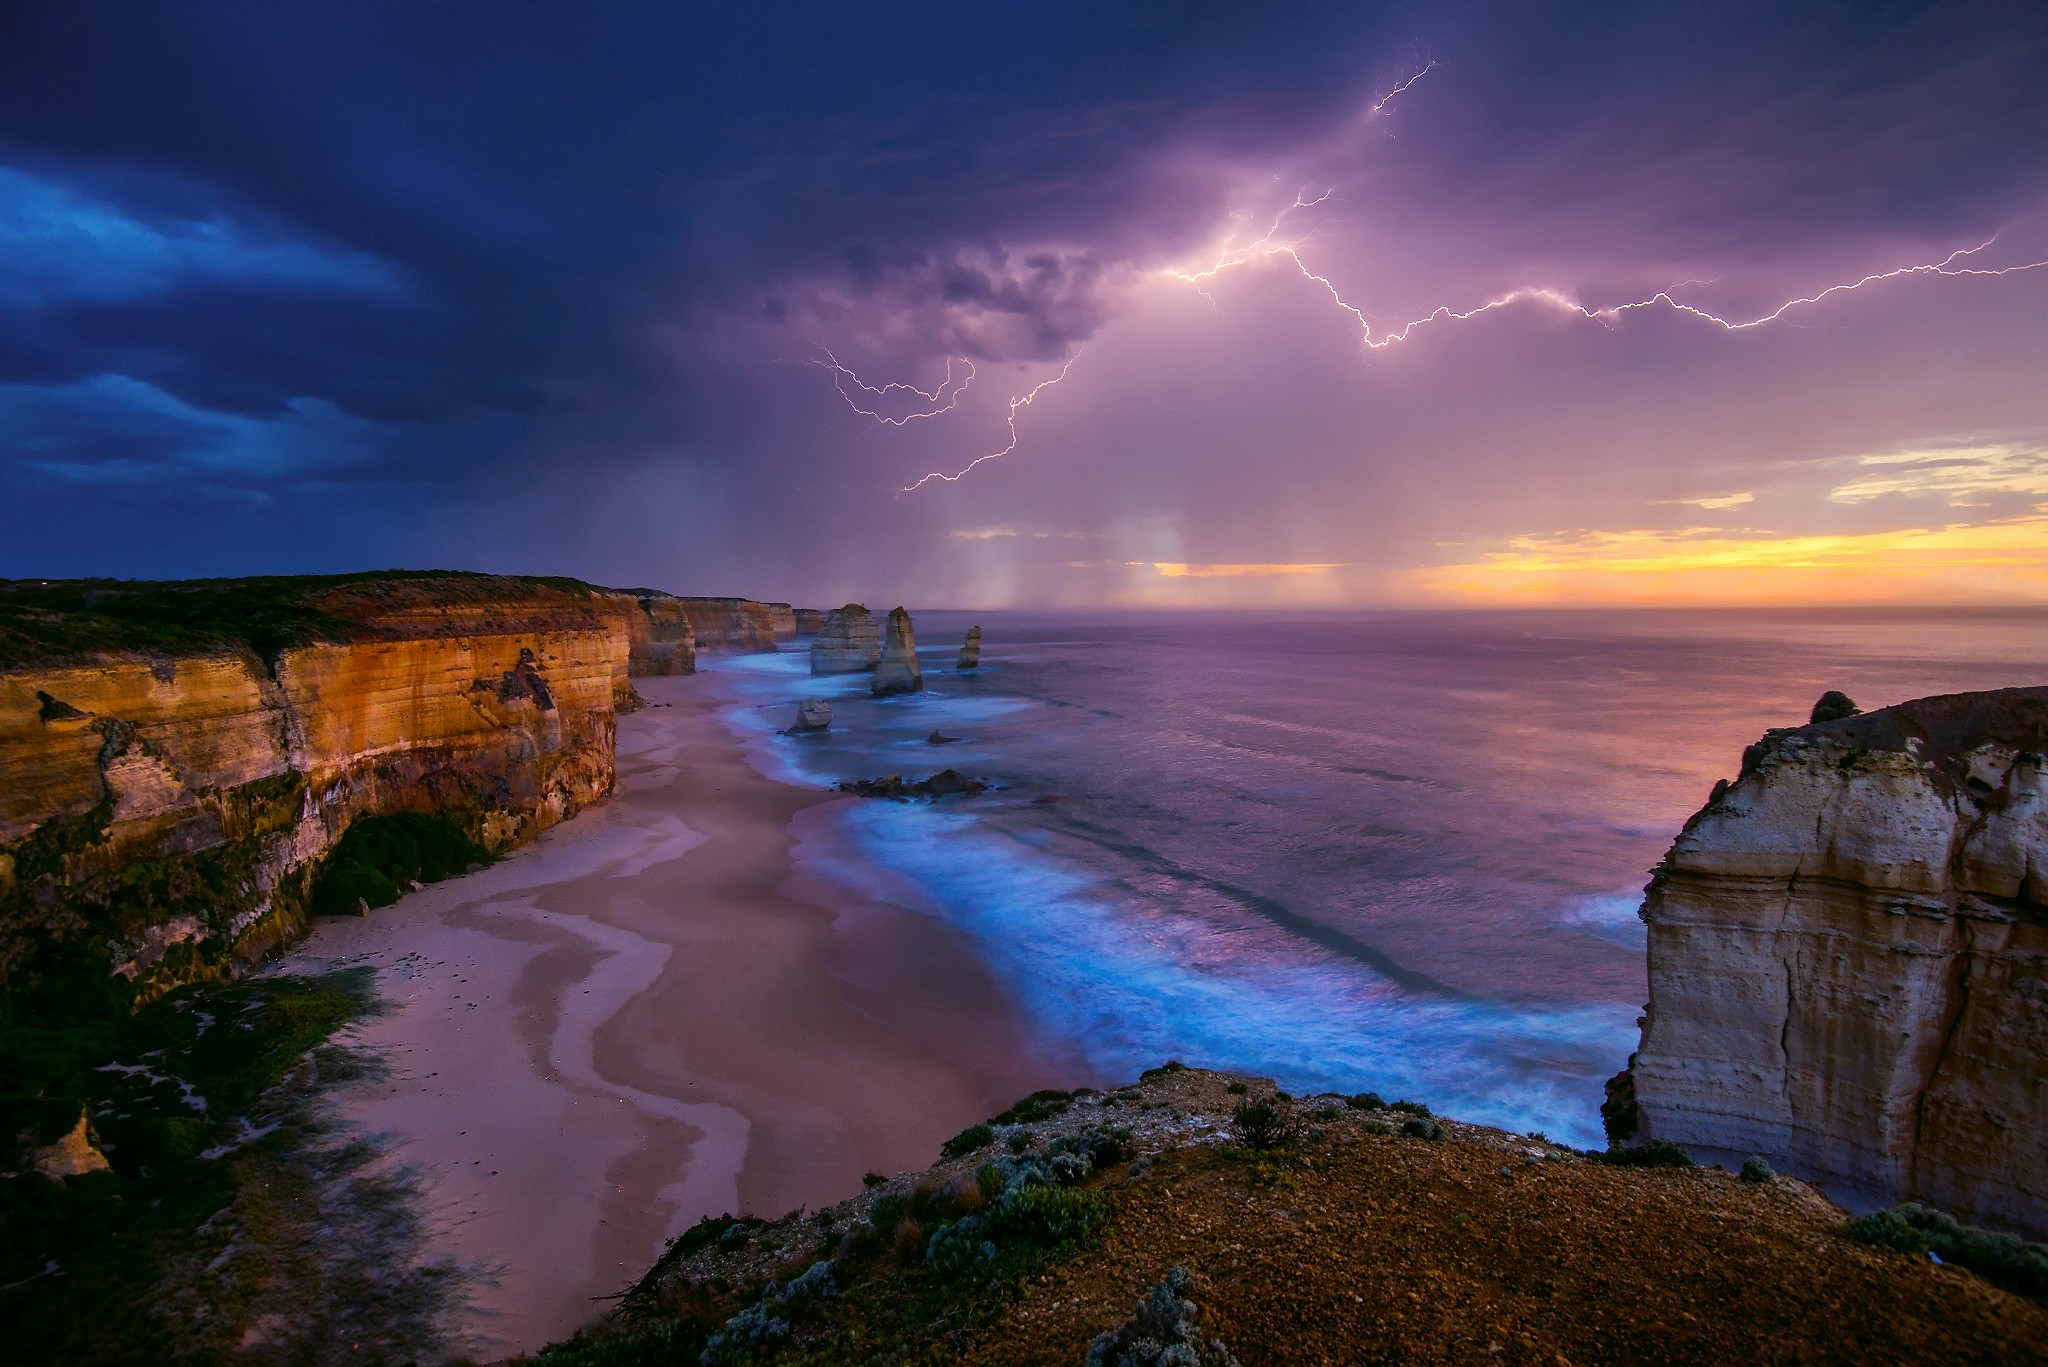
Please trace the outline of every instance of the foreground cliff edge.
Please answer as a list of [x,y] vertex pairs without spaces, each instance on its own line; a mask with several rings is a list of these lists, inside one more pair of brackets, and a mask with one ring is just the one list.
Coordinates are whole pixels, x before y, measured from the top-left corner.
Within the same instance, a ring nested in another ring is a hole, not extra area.
[[2048,688],[1938,696],[1771,733],[1744,754],[1740,775],[1688,822],[1651,881],[1641,915],[1647,924],[1650,997],[1632,1070],[1611,1087],[1610,1132],[1617,1138],[1763,1156],[1777,1166],[1885,1203],[1912,1199],[2038,1237],[2048,1231],[2048,841],[2042,777],[2048,744]]

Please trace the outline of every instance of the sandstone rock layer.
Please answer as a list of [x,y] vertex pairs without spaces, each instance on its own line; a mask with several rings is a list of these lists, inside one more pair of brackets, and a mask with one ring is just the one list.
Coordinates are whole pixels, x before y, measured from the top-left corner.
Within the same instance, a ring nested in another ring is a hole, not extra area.
[[956,668],[960,670],[971,670],[979,667],[982,633],[981,627],[977,624],[969,629],[956,661]]
[[911,617],[905,608],[898,606],[890,612],[883,638],[880,657],[871,686],[873,696],[885,696],[922,691],[922,674],[917,658]]
[[1641,1137],[1764,1156],[1781,1168],[1893,1200],[1915,1199],[2037,1235],[2048,1234],[2048,844],[2043,755],[2048,751],[2048,688],[1941,696],[1771,734],[1745,753],[1741,774],[1690,820],[1653,878],[1645,902],[1651,996],[1632,1078]]
[[700,597],[678,597],[673,599],[692,625],[696,645],[701,648],[760,653],[775,651],[782,642],[795,640],[797,633],[794,610],[788,603],[761,602],[738,598]]
[[823,629],[828,619],[828,614],[821,610],[802,608],[795,608],[793,612],[794,627],[798,636],[814,635]]
[[862,604],[848,604],[829,613],[825,624],[813,638],[810,648],[810,673],[818,675],[866,672],[877,667],[881,654],[880,626]]
[[63,614],[45,612],[30,625],[73,644],[46,648],[47,663],[12,638],[0,694],[0,989],[116,973],[140,999],[182,981],[228,973],[302,925],[313,867],[358,816],[407,810],[445,815],[490,850],[516,845],[612,791],[616,708],[630,696],[635,635],[681,637],[633,596],[562,582],[463,575],[368,581],[293,581],[289,596],[260,585],[235,600],[235,582],[208,587],[247,639],[261,641],[276,617],[290,618],[288,637],[327,634],[262,653],[227,636],[183,655],[123,650],[90,635],[126,625],[88,622],[65,638]]

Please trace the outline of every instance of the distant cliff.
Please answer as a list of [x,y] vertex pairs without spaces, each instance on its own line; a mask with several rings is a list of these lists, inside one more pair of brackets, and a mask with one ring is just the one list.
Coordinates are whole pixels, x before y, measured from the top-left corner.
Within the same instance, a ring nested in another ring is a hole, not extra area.
[[2048,740],[2048,688],[1942,696],[1769,734],[1745,753],[1740,775],[1689,821],[1654,877],[1641,913],[1648,926],[1650,1001],[1631,1075],[1618,1080],[1612,1116],[1627,1134],[1626,1093],[1632,1082],[1637,1137],[1762,1155],[1801,1175],[1846,1183],[1889,1199],[1917,1199],[2038,1234],[2048,1231],[2048,814],[2041,791]]
[[788,603],[759,602],[740,598],[701,597],[679,597],[674,599],[690,622],[697,645],[702,648],[755,652],[771,652],[781,643],[797,637],[796,613]]
[[411,812],[446,820],[484,852],[518,845],[613,789],[615,711],[633,702],[630,673],[675,672],[691,638],[688,624],[666,595],[617,593],[577,582],[471,574],[396,574],[144,584],[97,581],[0,583],[0,990],[10,993],[106,989],[142,1000],[184,980],[222,976],[302,926],[321,861],[360,817]]

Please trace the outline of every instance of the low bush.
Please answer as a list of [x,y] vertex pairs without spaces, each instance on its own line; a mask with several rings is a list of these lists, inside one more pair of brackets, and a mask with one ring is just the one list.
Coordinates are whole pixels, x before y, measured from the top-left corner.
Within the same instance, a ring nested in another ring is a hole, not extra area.
[[345,915],[355,913],[361,903],[373,908],[392,905],[410,883],[440,881],[492,857],[451,819],[409,811],[357,819],[329,852],[313,882],[310,907],[318,915]]
[[1859,1243],[1923,1257],[1931,1253],[1946,1263],[1964,1267],[2004,1290],[2037,1299],[2048,1298],[2048,1247],[2019,1237],[1964,1225],[1944,1213],[1911,1203],[1888,1210],[1876,1212],[1852,1221],[1844,1232]]
[[1638,1147],[1611,1148],[1603,1152],[1592,1152],[1587,1155],[1595,1161],[1619,1167],[1656,1168],[1663,1167],[1688,1168],[1696,1166],[1692,1158],[1679,1146],[1665,1141],[1653,1141]]
[[1377,1110],[1386,1109],[1386,1103],[1376,1092],[1364,1092],[1350,1096],[1347,1100],[1347,1105],[1353,1109]]
[[1434,1119],[1427,1116],[1416,1116],[1403,1123],[1400,1132],[1403,1137],[1431,1140],[1441,1140],[1444,1136],[1442,1128]]
[[1161,1076],[1186,1070],[1186,1066],[1178,1060],[1170,1060],[1157,1067],[1142,1071],[1140,1075],[1140,1081],[1148,1081]]
[[1742,1181],[1755,1184],[1769,1183],[1774,1180],[1775,1174],[1768,1162],[1759,1156],[1751,1156],[1744,1161],[1739,1174]]
[[1249,1087],[1242,1081],[1232,1081],[1226,1085],[1226,1091],[1233,1095],[1246,1095]]
[[1396,1100],[1388,1109],[1423,1117],[1427,1117],[1431,1115],[1430,1109],[1426,1104],[1404,1100]]
[[1033,1093],[1017,1102],[1001,1113],[991,1118],[992,1125],[1019,1125],[1036,1123],[1064,1113],[1070,1106],[1073,1093],[1052,1089],[1044,1089]]
[[1288,1145],[1299,1137],[1299,1123],[1289,1106],[1274,1099],[1242,1102],[1232,1112],[1233,1133],[1238,1143],[1253,1151],[1267,1151]]
[[964,1130],[943,1144],[940,1155],[945,1159],[954,1159],[990,1145],[995,1141],[995,1131],[989,1123],[979,1123]]

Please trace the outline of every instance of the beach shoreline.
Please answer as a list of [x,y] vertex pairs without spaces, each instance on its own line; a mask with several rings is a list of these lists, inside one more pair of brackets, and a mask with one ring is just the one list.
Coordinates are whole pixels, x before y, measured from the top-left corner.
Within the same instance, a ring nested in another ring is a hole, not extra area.
[[344,1096],[344,1116],[363,1133],[390,1135],[394,1159],[419,1171],[431,1255],[479,1270],[468,1328],[489,1353],[530,1351],[594,1318],[659,1255],[665,1241],[708,1214],[776,1215],[857,1193],[863,1174],[923,1168],[945,1138],[1034,1088],[1074,1079],[1031,1041],[1007,996],[960,933],[930,917],[848,891],[802,869],[798,845],[842,799],[758,774],[721,715],[733,702],[709,674],[637,681],[649,707],[620,718],[617,794],[488,869],[421,890],[366,918],[323,921],[279,966],[295,973],[364,965],[376,969],[384,1009],[350,1034],[389,1063],[389,1075]]

